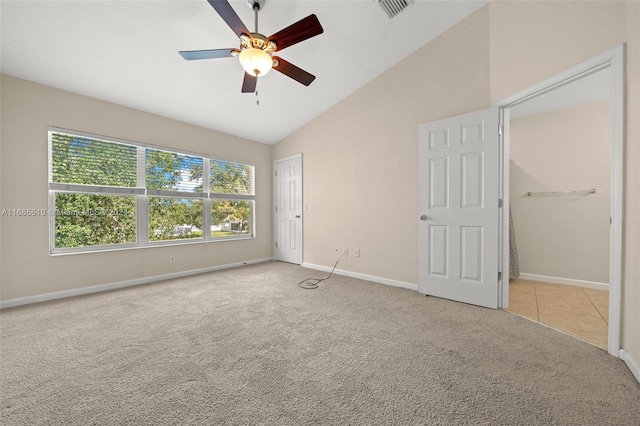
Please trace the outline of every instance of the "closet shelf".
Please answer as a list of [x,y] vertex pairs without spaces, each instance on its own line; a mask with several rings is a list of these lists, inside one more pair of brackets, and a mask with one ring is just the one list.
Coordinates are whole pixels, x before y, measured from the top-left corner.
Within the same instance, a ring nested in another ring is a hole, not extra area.
[[527,192],[527,196],[533,197],[538,196],[560,196],[583,195],[596,194],[596,188],[581,190],[572,190],[556,191],[534,192]]

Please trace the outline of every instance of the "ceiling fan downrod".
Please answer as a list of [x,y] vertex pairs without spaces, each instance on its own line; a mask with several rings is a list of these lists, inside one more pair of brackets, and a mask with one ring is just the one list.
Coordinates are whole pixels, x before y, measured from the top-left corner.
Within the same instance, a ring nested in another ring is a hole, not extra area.
[[255,33],[259,33],[258,28],[258,14],[261,7],[259,2],[258,1],[254,1],[252,7],[254,11],[255,21]]

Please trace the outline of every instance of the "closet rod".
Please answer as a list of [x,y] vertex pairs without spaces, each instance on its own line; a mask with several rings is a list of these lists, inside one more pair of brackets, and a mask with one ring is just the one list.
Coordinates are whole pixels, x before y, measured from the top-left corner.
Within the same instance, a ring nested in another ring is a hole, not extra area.
[[527,192],[527,196],[551,196],[574,195],[582,195],[595,194],[597,189],[593,188],[592,189],[582,190],[574,190],[558,191],[536,192]]

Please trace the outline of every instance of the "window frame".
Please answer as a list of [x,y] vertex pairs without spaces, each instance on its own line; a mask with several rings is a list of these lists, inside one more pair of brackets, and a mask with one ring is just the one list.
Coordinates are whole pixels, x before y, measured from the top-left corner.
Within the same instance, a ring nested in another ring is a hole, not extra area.
[[[156,189],[147,188],[147,149],[202,159],[202,165],[203,175],[206,168],[208,171],[208,157],[204,155],[188,152],[183,152],[173,149],[166,148],[148,145],[144,145],[143,150],[143,166],[139,168],[139,174],[142,168],[143,175],[142,180],[145,186],[146,194],[145,201],[143,207],[146,220],[145,220],[141,230],[145,236],[141,236],[149,246],[153,246],[169,244],[196,243],[206,241],[205,232],[206,225],[205,219],[207,208],[207,204],[206,200],[208,187],[203,180],[203,192]],[[202,200],[203,206],[203,234],[202,238],[185,238],[158,240],[151,241],[149,238],[149,198],[193,199],[198,200]]]
[[[213,201],[247,201],[250,205],[250,216],[249,221],[251,226],[249,235],[255,236],[255,167],[249,164],[237,163],[220,159],[209,159],[209,163],[215,161],[224,162],[234,164],[239,164],[243,166],[248,166],[252,167],[250,181],[250,191],[254,195],[235,193],[214,192],[210,187],[208,191],[208,205],[209,203],[208,219],[212,221],[212,210],[211,206]],[[239,239],[246,238],[247,234],[231,235],[216,237],[211,236],[212,231],[210,229],[213,224],[210,222],[208,235],[212,240],[217,241]],[[210,164],[207,173],[207,184],[210,186],[211,176],[211,169]]]
[[[49,254],[54,255],[109,251],[173,245],[195,244],[256,239],[255,219],[256,199],[255,190],[255,165],[251,163],[234,161],[218,158],[212,155],[204,154],[110,137],[52,126],[48,126],[48,190],[49,224]],[[99,195],[134,196],[136,200],[136,243],[129,243],[74,247],[56,247],[56,214],[55,197],[59,193]],[[133,187],[123,187],[53,182],[53,133],[61,133],[77,137],[136,147],[136,165],[137,185]],[[203,201],[202,237],[153,241],[149,240],[149,201],[151,197],[164,198],[197,199]],[[147,187],[146,176],[146,149],[158,150],[202,159],[202,192],[151,189]],[[250,233],[218,237],[211,237],[212,215],[212,200],[250,201]],[[252,176],[250,194],[223,194],[210,192],[210,165],[213,160],[250,167]]]

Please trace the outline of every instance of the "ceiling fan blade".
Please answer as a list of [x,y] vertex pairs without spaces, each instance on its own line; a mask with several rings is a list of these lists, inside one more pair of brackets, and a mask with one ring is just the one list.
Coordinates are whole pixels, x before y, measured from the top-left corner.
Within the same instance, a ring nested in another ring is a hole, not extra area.
[[282,73],[304,85],[307,86],[315,80],[315,76],[288,62],[278,57],[273,56],[273,59],[279,63],[272,68]]
[[268,41],[273,41],[276,43],[277,47],[276,51],[278,51],[295,44],[323,33],[323,29],[316,15],[313,14],[268,37]]
[[217,49],[203,50],[187,51],[183,51],[177,52],[186,60],[190,60],[211,59],[218,58],[231,57],[236,49],[231,48],[227,49]]
[[249,30],[245,26],[227,0],[208,0],[209,3],[214,9],[233,31],[239,38],[242,33],[249,35],[251,34]]
[[255,92],[256,87],[257,83],[257,77],[251,75],[245,72],[244,77],[242,88],[242,93],[250,93]]

